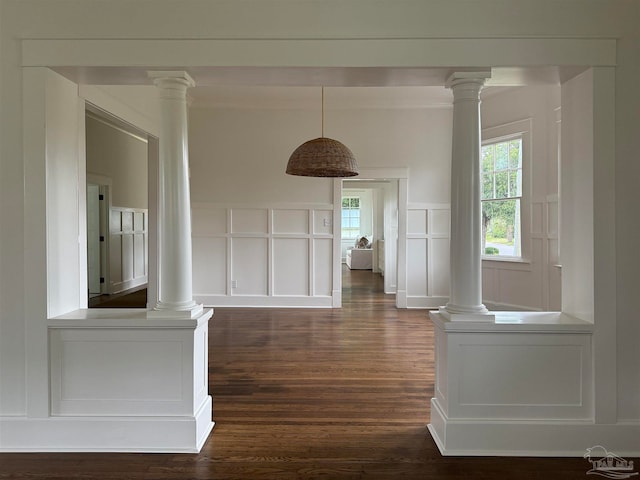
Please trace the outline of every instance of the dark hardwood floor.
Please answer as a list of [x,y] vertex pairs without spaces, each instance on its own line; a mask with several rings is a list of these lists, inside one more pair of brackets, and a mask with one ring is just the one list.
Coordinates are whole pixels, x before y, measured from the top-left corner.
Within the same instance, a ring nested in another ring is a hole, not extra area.
[[361,479],[585,479],[591,464],[580,458],[521,458],[441,457],[426,428],[434,383],[433,330],[424,310],[396,310],[393,297],[382,293],[382,277],[369,271],[346,271],[344,275],[343,309],[217,309],[210,325],[210,391],[214,398],[216,428],[199,455],[177,454],[0,454],[0,479],[27,479]]

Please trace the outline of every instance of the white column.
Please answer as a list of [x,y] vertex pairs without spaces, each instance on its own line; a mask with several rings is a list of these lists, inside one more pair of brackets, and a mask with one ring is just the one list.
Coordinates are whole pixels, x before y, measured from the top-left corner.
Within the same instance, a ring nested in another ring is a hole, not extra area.
[[440,309],[440,313],[451,320],[468,321],[494,321],[493,317],[482,303],[482,275],[481,242],[482,227],[481,202],[480,157],[481,144],[480,119],[480,102],[479,95],[486,78],[490,78],[490,72],[455,72],[448,80],[447,87],[451,88],[454,96],[451,180],[451,227],[450,250],[450,299],[446,306]]
[[179,71],[148,72],[158,89],[161,112],[161,124],[159,161],[158,220],[158,301],[154,311],[149,313],[154,316],[195,318],[203,312],[202,306],[195,303],[192,296],[192,254],[188,152],[187,105],[187,89],[195,85],[194,80],[185,72]]

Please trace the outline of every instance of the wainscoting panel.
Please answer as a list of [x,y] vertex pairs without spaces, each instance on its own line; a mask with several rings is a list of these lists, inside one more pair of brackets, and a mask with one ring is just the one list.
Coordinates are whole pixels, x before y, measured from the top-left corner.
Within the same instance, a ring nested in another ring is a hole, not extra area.
[[[428,297],[428,272],[426,268],[409,268],[407,271],[407,297]],[[428,238],[409,238],[407,241],[407,256],[410,260],[410,264],[414,264],[424,266],[428,265]]]
[[263,209],[238,208],[231,211],[231,233],[257,233],[266,234],[268,231],[268,209]]
[[450,247],[448,238],[432,238],[430,244],[431,245],[429,261],[431,265],[429,282],[430,288],[430,295],[434,297],[448,297],[450,288],[449,281],[450,277],[449,273],[450,269],[449,261],[450,255]]
[[267,281],[269,257],[268,252],[268,240],[265,238],[233,238],[231,242],[232,264],[232,295],[254,295],[266,296],[268,293],[268,281]]
[[332,218],[333,212],[330,210],[313,210],[313,233],[316,235],[331,235],[333,231],[332,226]]
[[227,248],[227,241],[225,238],[207,237],[198,237],[194,236],[192,240],[193,272],[194,293],[196,296],[205,293],[212,295],[223,296],[227,294],[227,270],[226,266]]
[[148,209],[138,209],[111,207],[109,222],[110,229],[109,236],[109,293],[116,293],[146,284],[148,280]]
[[[579,345],[546,345],[540,342],[532,344],[514,341],[513,344],[472,344],[460,346],[460,404],[466,407],[500,405],[512,408],[562,406],[576,407],[581,405],[583,396],[581,375],[575,375],[582,370],[583,347]],[[490,365],[491,375],[481,372],[486,370]],[[521,375],[524,370],[527,374]]]
[[227,233],[228,217],[227,209],[221,208],[194,208],[192,211],[192,236],[197,237],[207,235],[224,235]]
[[408,232],[406,233],[413,234],[426,235],[428,232],[427,225],[427,221],[428,209],[411,209],[406,213],[408,214],[407,223]]
[[439,204],[409,204],[407,214],[407,308],[437,308],[448,301],[449,289],[449,230],[450,214],[449,205]]
[[313,288],[313,295],[316,296],[330,297],[332,290],[332,274],[333,270],[330,265],[325,260],[332,257],[333,247],[333,240],[330,238],[318,238],[313,240],[313,256],[312,273],[311,277]]
[[233,306],[332,307],[333,264],[333,247],[332,206],[324,204],[317,205],[281,204],[269,206],[194,204],[192,208],[192,223],[194,284],[195,300],[207,306]]
[[[116,331],[87,330],[52,330],[50,334],[51,342],[51,404],[52,415],[86,415],[99,413],[103,415],[164,414],[186,414],[193,408],[188,399],[179,395],[188,380],[183,372],[185,345],[189,338],[176,339],[174,332],[155,332],[130,330],[126,338]],[[162,371],[162,376],[149,374]]]
[[309,210],[273,210],[273,233],[278,234],[305,234],[309,233]]
[[306,296],[310,295],[309,282],[309,241],[306,239],[288,238],[273,238],[273,294],[276,296]]

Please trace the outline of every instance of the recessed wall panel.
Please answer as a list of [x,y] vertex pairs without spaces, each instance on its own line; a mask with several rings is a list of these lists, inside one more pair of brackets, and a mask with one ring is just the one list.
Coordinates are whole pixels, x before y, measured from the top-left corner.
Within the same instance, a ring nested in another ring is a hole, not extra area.
[[460,405],[528,405],[551,406],[566,405],[579,406],[582,399],[582,347],[575,345],[505,345],[494,344],[490,345],[460,345]]
[[232,233],[261,233],[266,234],[268,231],[268,209],[249,209],[235,208],[231,211],[232,225]]
[[[182,380],[182,343],[173,341],[155,342],[108,341],[63,341],[60,346],[61,352],[61,400],[177,400],[174,392],[179,392]],[[160,369],[164,372],[162,379],[145,373]],[[120,372],[119,375],[101,375],[105,370],[105,362],[109,363],[108,372]]]
[[110,215],[110,232],[113,233],[122,232],[122,212],[118,210],[111,210]]
[[450,246],[448,238],[435,238],[430,241],[431,250],[430,255],[430,266],[432,273],[430,289],[429,295],[433,296],[448,296],[449,292],[450,284],[449,280],[450,276]]
[[435,235],[449,235],[450,227],[450,214],[449,210],[439,209],[429,210],[429,224],[430,234]]
[[313,295],[324,295],[328,296],[332,294],[333,250],[333,239],[316,239],[314,242],[314,256],[313,260],[314,276],[314,288]]
[[558,233],[559,218],[558,217],[558,202],[549,202],[548,205],[547,227],[547,231],[549,235],[557,235]]
[[127,329],[55,329],[50,332],[50,380],[51,412],[52,416],[74,416],[91,415],[114,416],[143,415],[185,415],[193,408],[193,402],[185,388],[190,390],[192,358],[190,333],[183,334],[177,330]]
[[199,207],[192,210],[192,231],[194,236],[199,235],[221,235],[227,233],[227,210],[223,208],[215,208]]
[[531,203],[531,212],[532,216],[531,225],[531,233],[535,235],[541,235],[543,232],[543,203]]
[[407,230],[409,234],[428,234],[427,223],[427,210],[407,210]]
[[227,276],[226,259],[226,238],[194,237],[192,241],[193,249],[193,290],[195,295],[226,295]]
[[266,238],[234,238],[232,241],[232,275],[231,282],[235,281],[237,286],[232,289],[232,295],[267,295],[268,291],[268,242]]
[[122,265],[122,235],[111,235],[109,244],[110,252],[110,280],[112,284],[117,284],[123,282]]
[[300,209],[301,210],[286,209],[288,210],[273,210],[273,233],[278,234],[305,234],[309,233],[309,211]]
[[144,212],[134,212],[133,215],[133,229],[136,231],[142,231],[145,229]]
[[302,295],[309,296],[309,243],[307,239],[289,239],[275,238],[273,242],[274,276],[273,275],[274,295],[292,295],[297,296]]
[[133,274],[134,278],[138,278],[146,275],[145,242],[145,234],[133,234]]
[[328,235],[333,233],[333,210],[314,210],[314,223],[313,221],[314,229],[313,234],[328,234]]
[[427,239],[407,239],[407,296],[427,296],[427,286],[428,282],[427,273]]
[[134,216],[133,212],[129,211],[122,211],[122,231],[125,233],[131,233],[133,230],[133,216]]
[[122,244],[122,256],[121,260],[122,264],[122,277],[123,281],[127,281],[134,278],[134,242],[133,235],[128,234],[124,234],[121,238]]

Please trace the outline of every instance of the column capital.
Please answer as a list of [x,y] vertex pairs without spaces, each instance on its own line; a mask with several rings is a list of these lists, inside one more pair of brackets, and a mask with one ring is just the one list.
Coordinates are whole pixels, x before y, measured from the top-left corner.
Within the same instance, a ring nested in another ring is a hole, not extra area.
[[463,71],[455,71],[450,74],[445,83],[445,87],[455,90],[454,87],[464,84],[471,86],[477,85],[478,91],[484,84],[487,78],[491,78],[492,75],[490,70],[467,70]]
[[159,87],[163,87],[171,85],[182,85],[186,88],[195,87],[195,82],[191,76],[185,71],[147,71],[149,78],[153,79],[155,85]]

